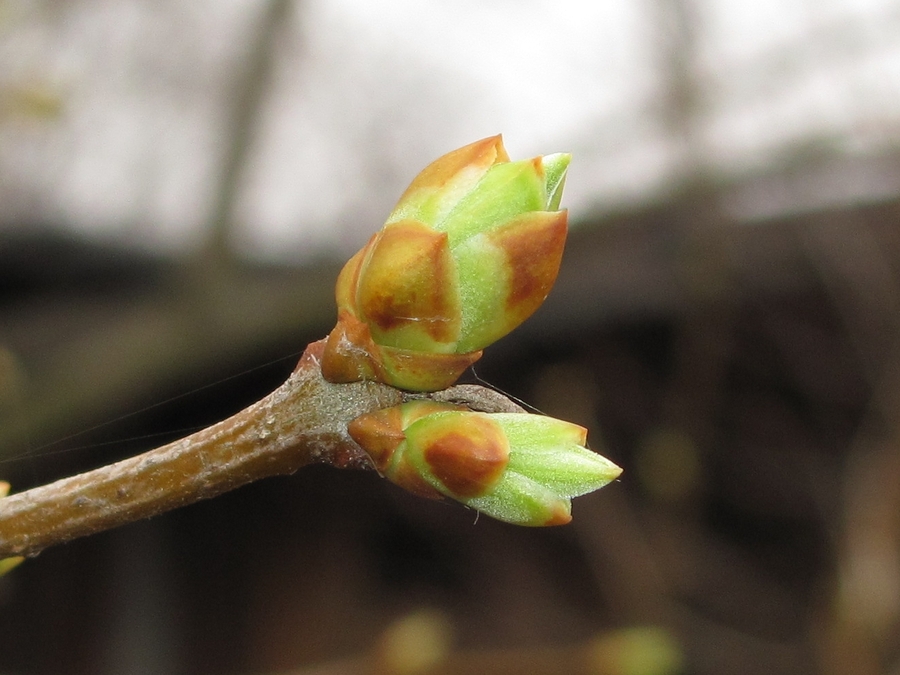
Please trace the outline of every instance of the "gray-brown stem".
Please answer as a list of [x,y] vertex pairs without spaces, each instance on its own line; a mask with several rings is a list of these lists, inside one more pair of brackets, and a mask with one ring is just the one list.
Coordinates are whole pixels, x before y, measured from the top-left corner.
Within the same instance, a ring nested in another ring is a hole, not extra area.
[[[36,555],[44,548],[151,516],[219,494],[264,477],[289,474],[310,463],[328,463],[338,467],[369,467],[369,459],[347,434],[347,424],[357,416],[417,397],[376,382],[333,384],[323,380],[318,363],[322,342],[310,345],[291,377],[270,395],[229,418],[192,435],[133,458],[0,499],[0,558],[19,555]],[[431,396],[437,399],[467,404],[474,409],[489,411],[511,411],[518,408],[505,397],[480,387],[454,387]]]

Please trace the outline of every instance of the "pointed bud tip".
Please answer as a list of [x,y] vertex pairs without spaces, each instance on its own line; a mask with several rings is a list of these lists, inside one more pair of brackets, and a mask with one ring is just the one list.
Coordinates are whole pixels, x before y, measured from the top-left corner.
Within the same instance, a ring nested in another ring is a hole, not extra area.
[[559,209],[568,168],[572,157],[570,153],[556,153],[542,157],[542,165],[544,173],[547,195],[547,209],[552,211]]
[[557,175],[566,171],[571,161],[572,157],[572,153],[552,153],[547,155],[542,156],[541,160],[545,173]]

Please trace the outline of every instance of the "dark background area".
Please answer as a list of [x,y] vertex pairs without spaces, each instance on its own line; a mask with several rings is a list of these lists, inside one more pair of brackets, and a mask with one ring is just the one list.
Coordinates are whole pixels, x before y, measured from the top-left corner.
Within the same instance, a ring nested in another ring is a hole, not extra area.
[[[332,672],[364,672],[391,623],[424,608],[436,611],[454,640],[447,672],[469,672],[451,659],[493,653],[491,672],[569,672],[561,665],[599,638],[626,627],[661,626],[677,644],[689,673],[891,673],[899,627],[888,596],[896,579],[898,493],[896,332],[900,243],[896,201],[747,224],[699,219],[714,198],[693,196],[688,200],[581,226],[572,234],[558,284],[546,305],[520,330],[492,347],[476,366],[477,376],[549,414],[586,425],[592,446],[626,468],[621,481],[576,502],[571,526],[542,530],[511,527],[453,505],[414,498],[368,472],[312,467],[290,477],[266,480],[198,505],[46,551],[0,581],[0,673],[278,673],[331,662]],[[4,400],[4,476],[18,490],[140,452],[232,413],[276,387],[291,370],[302,346],[328,331],[332,266],[314,273],[318,286],[303,285],[303,271],[242,268],[230,269],[227,283],[264,287],[274,296],[301,297],[319,313],[288,310],[277,329],[255,330],[248,320],[243,342],[226,322],[188,322],[158,349],[171,351],[177,372],[146,371],[138,355],[130,368],[147,379],[125,385],[102,362],[71,364],[72,391],[93,393],[43,405],[39,397],[57,389],[60,373],[48,369],[45,382],[27,377],[42,357],[56,363],[85,339],[107,356],[123,351],[121,325],[141,313],[179,306],[190,293],[184,270],[168,262],[68,241],[5,241],[4,260],[61,260],[61,271],[41,277],[42,265],[4,265],[2,342],[7,372],[20,374]],[[103,307],[93,321],[71,319],[71,307]],[[549,665],[527,655],[542,649],[559,650]],[[196,355],[194,340],[204,345],[204,358],[179,362],[179,354]],[[47,410],[73,410],[69,418],[49,417]]]

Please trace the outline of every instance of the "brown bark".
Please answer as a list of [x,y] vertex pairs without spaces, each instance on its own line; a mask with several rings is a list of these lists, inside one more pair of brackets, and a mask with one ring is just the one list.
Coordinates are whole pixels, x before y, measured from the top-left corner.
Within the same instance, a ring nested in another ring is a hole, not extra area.
[[[327,463],[340,468],[370,468],[369,459],[347,434],[347,424],[359,415],[400,403],[413,395],[373,381],[335,385],[322,379],[319,364],[323,341],[310,344],[290,378],[270,395],[227,419],[183,439],[117,463],[0,499],[0,558],[19,555],[35,555],[47,547],[138,520],[211,497],[268,476],[289,474],[310,463]],[[467,404],[475,410],[506,411],[519,409],[507,399],[484,388],[459,386],[431,395],[435,399]]]

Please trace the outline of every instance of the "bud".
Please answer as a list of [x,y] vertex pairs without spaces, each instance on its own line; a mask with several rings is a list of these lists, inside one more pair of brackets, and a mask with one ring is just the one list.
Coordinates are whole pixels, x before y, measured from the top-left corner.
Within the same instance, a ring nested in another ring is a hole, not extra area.
[[348,427],[350,435],[369,455],[380,474],[417,495],[434,498],[449,497],[497,519],[519,525],[538,526],[565,524],[571,520],[571,498],[599,489],[617,477],[622,470],[608,460],[584,447],[587,430],[577,425],[547,417],[522,413],[480,413],[458,406],[428,401],[413,401],[357,417]]
[[336,383],[372,378],[407,390],[432,391],[451,386],[465,369],[480,357],[482,349],[514,329],[536,310],[548,295],[558,273],[567,231],[567,213],[558,209],[570,156],[564,153],[511,163],[498,135],[455,150],[432,163],[414,179],[388,218],[385,226],[344,266],[337,283],[338,322],[327,341],[322,363],[323,376]]

